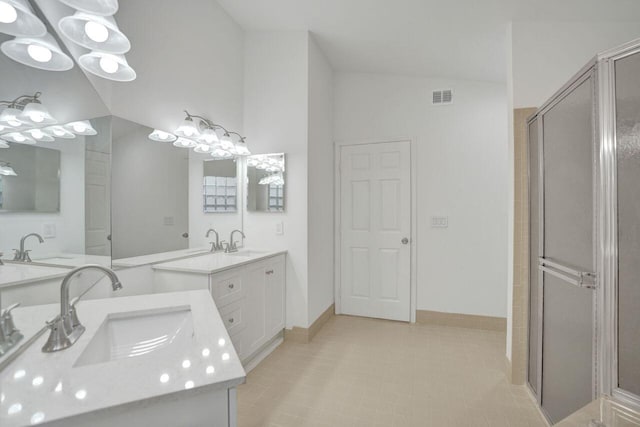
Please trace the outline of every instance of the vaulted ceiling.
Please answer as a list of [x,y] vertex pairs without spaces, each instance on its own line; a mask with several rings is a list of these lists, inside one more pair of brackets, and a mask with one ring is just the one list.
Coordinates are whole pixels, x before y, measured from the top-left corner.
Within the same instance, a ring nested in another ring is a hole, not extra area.
[[246,30],[308,30],[312,32],[335,69],[344,71],[381,72],[504,82],[506,78],[506,30],[508,21],[552,21],[560,23],[564,21],[579,22],[640,22],[640,1],[630,0],[383,0],[218,0],[228,13]]

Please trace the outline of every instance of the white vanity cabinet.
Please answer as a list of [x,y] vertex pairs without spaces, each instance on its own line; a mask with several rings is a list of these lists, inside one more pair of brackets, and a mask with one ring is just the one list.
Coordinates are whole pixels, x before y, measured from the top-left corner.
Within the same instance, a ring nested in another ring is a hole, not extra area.
[[224,254],[214,254],[161,264],[154,265],[154,293],[204,289],[209,290],[240,359],[246,366],[254,359],[258,360],[270,351],[277,341],[282,339],[285,326],[285,284],[286,262],[284,253],[277,254],[243,262],[239,265],[218,269],[208,266],[207,263],[216,264],[213,260],[229,256]]

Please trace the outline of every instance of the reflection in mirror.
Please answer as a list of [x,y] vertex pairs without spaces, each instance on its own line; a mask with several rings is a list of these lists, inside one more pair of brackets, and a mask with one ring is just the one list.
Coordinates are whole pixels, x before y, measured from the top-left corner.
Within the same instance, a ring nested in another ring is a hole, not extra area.
[[258,212],[284,212],[285,208],[285,156],[282,152],[278,154],[270,154],[249,156],[247,159],[247,211]]
[[189,228],[188,193],[188,151],[175,147],[171,144],[158,142],[148,139],[151,128],[113,116],[113,159],[112,174],[113,256],[115,266],[120,259],[189,248],[188,232]]
[[203,213],[237,212],[237,168],[235,159],[213,159],[211,160],[205,160],[203,164],[204,179],[203,188]]
[[11,168],[5,172],[0,171],[0,212],[31,212],[52,213],[60,211],[60,164],[61,152],[55,149],[28,145],[16,144],[9,150],[3,150],[0,154],[0,167]]

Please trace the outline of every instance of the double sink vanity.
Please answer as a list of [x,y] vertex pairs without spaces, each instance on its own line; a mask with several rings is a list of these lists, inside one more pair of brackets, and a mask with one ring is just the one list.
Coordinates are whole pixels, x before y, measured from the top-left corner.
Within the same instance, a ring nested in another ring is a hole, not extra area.
[[[230,253],[197,252],[189,255],[171,253],[164,257],[183,255],[179,258],[139,266],[114,268],[123,288],[114,292],[107,277],[99,280],[91,290],[104,293],[97,299],[90,299],[76,291],[83,299],[74,304],[78,318],[85,329],[74,344],[59,351],[48,352],[42,351],[50,339],[50,327],[44,326],[60,315],[60,283],[72,270],[64,267],[6,261],[0,268],[0,297],[26,285],[34,287],[29,294],[38,294],[38,305],[21,306],[12,310],[13,321],[25,338],[0,358],[0,424],[8,426],[39,424],[73,426],[106,426],[124,422],[130,417],[159,425],[178,423],[188,415],[191,425],[235,426],[236,386],[245,381],[245,369],[249,370],[282,342],[285,323],[285,251],[241,250]],[[137,284],[129,279],[130,272],[142,269],[151,270],[151,293],[147,285],[140,289],[144,294],[135,295]],[[128,288],[128,296],[117,297]]]

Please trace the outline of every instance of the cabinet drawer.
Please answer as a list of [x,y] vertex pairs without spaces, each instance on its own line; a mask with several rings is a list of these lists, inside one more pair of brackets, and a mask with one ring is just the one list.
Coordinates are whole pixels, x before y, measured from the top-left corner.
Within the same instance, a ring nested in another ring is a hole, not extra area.
[[244,300],[240,300],[219,308],[220,315],[229,334],[232,337],[243,329],[246,325],[244,305]]
[[211,292],[217,307],[222,307],[240,299],[244,296],[244,289],[242,277],[239,271],[232,274],[227,274],[211,275]]

